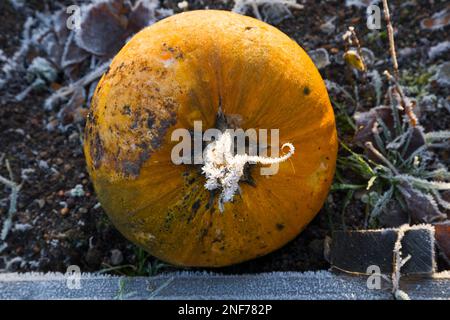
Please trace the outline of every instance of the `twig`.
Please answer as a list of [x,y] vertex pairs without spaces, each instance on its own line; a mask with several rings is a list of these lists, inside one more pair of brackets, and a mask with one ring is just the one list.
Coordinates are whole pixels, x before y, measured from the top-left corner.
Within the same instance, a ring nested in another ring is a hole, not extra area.
[[10,164],[8,159],[6,159],[5,164],[6,167],[8,171],[9,177],[10,180],[13,181],[15,180],[14,177]]
[[399,173],[398,171],[392,163],[379,151],[373,146],[372,142],[369,141],[365,143],[365,147],[369,150],[380,160],[388,166],[395,175],[398,175]]
[[100,78],[107,69],[110,64],[110,61],[105,62],[89,73],[75,82],[67,86],[63,87],[59,89],[47,98],[45,102],[45,109],[51,109],[55,103],[58,99],[62,99],[67,97],[74,93],[78,88],[82,88],[87,85]]
[[383,0],[383,8],[384,16],[386,21],[387,27],[388,36],[390,48],[390,53],[392,60],[394,70],[394,74],[397,80],[399,77],[398,64],[397,60],[396,53],[394,38],[394,32],[390,17],[390,14],[387,0]]
[[392,280],[392,292],[396,300],[410,300],[410,299],[407,293],[399,289],[401,275],[400,270],[411,257],[411,255],[409,255],[403,260],[401,251],[402,247],[402,239],[404,238],[406,230],[409,230],[409,225],[403,225],[399,227],[396,241],[394,245],[393,267]]
[[385,69],[384,74],[388,79],[388,80],[392,81],[394,85],[394,89],[399,96],[400,98],[400,103],[409,119],[411,126],[413,127],[417,126],[418,122],[418,120],[413,110],[413,104],[407,101],[405,96],[401,87],[395,78],[386,70]]
[[9,198],[10,202],[7,216],[4,221],[2,229],[0,233],[0,240],[4,241],[8,234],[12,223],[12,219],[13,215],[17,212],[17,204],[18,194],[21,186],[14,182],[14,177],[8,160],[6,160],[5,165],[8,171],[10,179],[8,179],[0,175],[0,183],[11,189],[11,192]]

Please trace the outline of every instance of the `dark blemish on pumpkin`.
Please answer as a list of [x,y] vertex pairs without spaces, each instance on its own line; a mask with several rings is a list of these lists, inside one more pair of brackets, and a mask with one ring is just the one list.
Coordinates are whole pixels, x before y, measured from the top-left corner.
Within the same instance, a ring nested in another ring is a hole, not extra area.
[[164,228],[166,231],[169,230],[170,227],[174,217],[174,213],[170,211],[169,211],[166,216],[167,217],[165,217]]
[[214,212],[214,205],[215,196],[218,192],[217,188],[216,190],[210,190],[209,193],[209,198],[206,207],[206,209],[211,211],[211,213]]
[[132,161],[124,161],[123,166],[124,173],[128,175],[134,176],[138,176],[139,174],[140,168],[139,164],[136,163]]
[[150,129],[152,129],[153,125],[154,127],[155,121],[155,116],[153,114],[149,114],[147,120],[147,127]]
[[244,30],[247,31],[252,29],[255,28],[251,26],[247,26],[247,28],[246,26]]
[[166,119],[160,120],[159,128],[157,129],[157,133],[151,141],[151,145],[154,150],[160,147],[161,144],[165,136],[168,129],[172,126],[176,124],[176,118],[175,114],[171,114],[169,119]]
[[207,236],[209,229],[207,228],[202,228],[200,231],[199,236],[199,240],[201,241]]
[[93,162],[94,168],[98,169],[100,166],[104,153],[104,149],[102,141],[98,133],[99,132],[96,132],[94,137],[90,142],[90,154]]
[[309,95],[311,92],[310,88],[308,87],[304,87],[303,92],[304,95]]
[[135,145],[144,150],[146,150],[148,149],[148,144],[145,142],[140,142]]
[[190,186],[191,185],[195,182],[195,178],[194,177],[190,177],[187,182]]
[[129,105],[124,105],[121,113],[124,115],[131,115],[131,109]]
[[198,210],[200,207],[200,200],[198,200],[194,202],[191,209],[192,209],[192,213],[195,214]]
[[104,74],[105,74],[106,77],[109,73],[110,71],[110,66],[108,66],[107,69]]
[[139,159],[140,163],[139,166],[141,166],[141,164],[142,164],[148,159],[150,155],[150,151],[147,149],[143,148],[143,150],[139,155]]

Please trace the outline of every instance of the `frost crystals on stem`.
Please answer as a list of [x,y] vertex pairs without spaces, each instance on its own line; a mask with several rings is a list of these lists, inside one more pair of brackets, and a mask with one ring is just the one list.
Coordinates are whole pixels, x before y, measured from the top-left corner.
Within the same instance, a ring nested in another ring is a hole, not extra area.
[[244,173],[244,166],[250,162],[266,165],[284,162],[294,154],[295,148],[291,143],[286,143],[282,145],[282,149],[288,146],[289,152],[282,156],[274,158],[259,156],[251,156],[247,154],[233,154],[233,138],[229,131],[225,131],[217,140],[208,145],[204,151],[204,164],[202,167],[202,171],[206,178],[205,188],[209,190],[215,190],[221,187],[222,191],[219,200],[219,208],[222,213],[224,209],[224,203],[232,201],[233,197],[239,189],[239,181]]

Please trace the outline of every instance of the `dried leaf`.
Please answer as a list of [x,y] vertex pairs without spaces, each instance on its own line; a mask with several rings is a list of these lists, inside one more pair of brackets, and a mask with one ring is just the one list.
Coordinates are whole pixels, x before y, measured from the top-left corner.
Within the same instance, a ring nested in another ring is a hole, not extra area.
[[447,7],[447,8],[436,13],[431,17],[430,18],[426,18],[421,21],[421,26],[423,29],[430,30],[436,30],[441,29],[445,27],[450,24],[450,7]]
[[123,45],[128,35],[127,33],[128,21],[127,15],[132,11],[128,1],[115,0],[110,2],[101,2],[91,5],[84,15],[80,27],[76,33],[76,42],[78,46],[95,55],[103,56],[106,55],[114,55]]
[[137,2],[135,6],[134,6],[130,15],[129,22],[127,29],[128,34],[133,34],[139,31],[146,26],[156,21],[157,19],[156,14],[158,13],[157,10],[159,6],[159,0],[142,0]]
[[357,130],[353,139],[354,143],[361,147],[365,147],[365,143],[371,141],[375,146],[374,129],[379,131],[384,129],[376,128],[378,127],[377,123],[378,119],[381,119],[388,129],[392,131],[394,124],[394,120],[392,115],[391,108],[387,106],[378,106],[366,112],[359,112],[355,113],[354,117]]
[[413,222],[416,223],[431,223],[442,220],[446,219],[446,215],[441,212],[440,211],[434,199],[431,195],[426,194],[417,189],[414,188],[411,183],[405,181],[401,181],[398,187],[402,195]]

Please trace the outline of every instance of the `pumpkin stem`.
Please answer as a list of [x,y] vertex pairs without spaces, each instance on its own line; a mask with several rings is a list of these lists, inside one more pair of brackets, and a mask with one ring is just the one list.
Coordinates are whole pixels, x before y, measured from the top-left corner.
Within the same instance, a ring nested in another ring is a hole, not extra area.
[[294,146],[290,143],[286,143],[282,145],[282,150],[285,146],[289,148],[289,152],[282,156],[274,158],[259,156],[251,156],[247,154],[233,154],[233,138],[229,131],[225,131],[217,140],[209,144],[204,151],[203,160],[202,172],[205,176],[207,180],[204,186],[209,190],[222,189],[219,199],[219,211],[224,212],[224,203],[232,201],[233,197],[239,189],[239,182],[244,172],[244,166],[249,162],[259,163],[266,165],[280,163],[285,161],[293,155],[295,150]]

